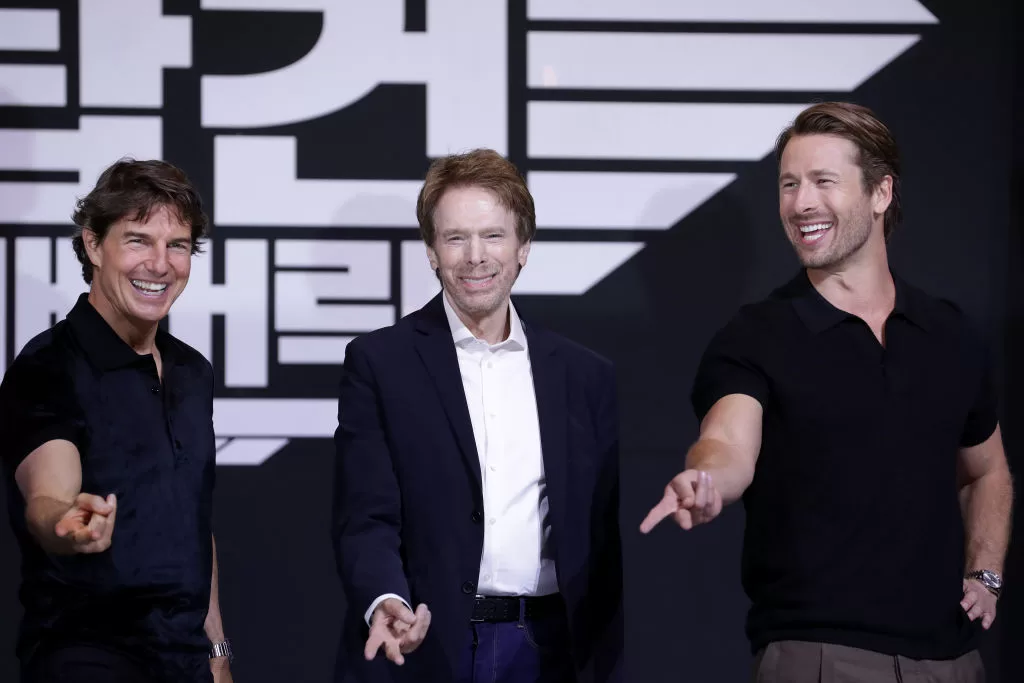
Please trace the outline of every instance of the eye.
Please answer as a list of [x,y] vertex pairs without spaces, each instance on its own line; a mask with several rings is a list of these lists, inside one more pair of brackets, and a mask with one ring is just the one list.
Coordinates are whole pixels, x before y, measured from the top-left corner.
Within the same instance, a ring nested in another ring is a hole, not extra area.
[[822,178],[817,181],[819,185],[822,184],[833,184],[835,180],[827,178]]
[[795,187],[796,187],[797,183],[794,181],[787,181],[782,184],[782,188],[787,189],[791,189]]
[[187,245],[184,243],[178,242],[180,243],[174,243],[170,245],[171,248],[177,250],[183,250],[187,249]]

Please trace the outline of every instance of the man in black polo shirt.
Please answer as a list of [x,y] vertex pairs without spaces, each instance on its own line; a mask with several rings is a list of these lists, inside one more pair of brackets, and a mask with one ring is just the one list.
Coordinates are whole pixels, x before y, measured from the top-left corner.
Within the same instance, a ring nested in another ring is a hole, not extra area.
[[199,353],[157,327],[188,282],[191,256],[198,251],[208,223],[196,191],[182,171],[164,162],[123,160],[104,171],[93,191],[77,204],[73,245],[90,287],[64,319],[29,342],[9,368],[0,387],[0,436],[12,526],[22,551],[22,601],[25,611],[17,649],[24,683],[73,683],[230,681],[230,648],[223,636],[217,597],[217,575],[211,521],[215,458],[212,412],[212,367]]
[[747,515],[742,568],[743,583],[752,603],[747,623],[758,681],[975,682],[985,675],[976,648],[977,625],[987,629],[994,620],[1008,535],[1012,489],[987,375],[986,351],[957,307],[914,288],[889,271],[885,242],[900,219],[898,151],[888,129],[867,109],[843,103],[822,103],[805,110],[778,139],[780,216],[804,269],[765,301],[744,307],[714,339],[702,359],[691,398],[701,421],[700,437],[687,454],[686,470],[673,479],[640,528],[645,532],[669,515],[685,530],[716,517],[724,505],[743,498]]

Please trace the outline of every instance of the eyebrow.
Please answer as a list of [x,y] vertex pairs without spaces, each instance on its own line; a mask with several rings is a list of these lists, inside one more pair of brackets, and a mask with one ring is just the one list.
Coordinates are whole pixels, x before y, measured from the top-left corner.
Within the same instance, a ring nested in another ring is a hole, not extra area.
[[[138,238],[148,240],[152,239],[151,235],[137,231],[125,231],[124,236],[126,238]],[[170,244],[179,243],[187,243],[191,242],[191,237],[180,237],[169,240]]]
[[[809,172],[809,175],[813,177],[822,177],[824,176],[839,177],[839,172],[828,169],[814,169]],[[785,180],[798,179],[797,175],[790,172],[784,172],[779,175],[779,180],[781,181]]]

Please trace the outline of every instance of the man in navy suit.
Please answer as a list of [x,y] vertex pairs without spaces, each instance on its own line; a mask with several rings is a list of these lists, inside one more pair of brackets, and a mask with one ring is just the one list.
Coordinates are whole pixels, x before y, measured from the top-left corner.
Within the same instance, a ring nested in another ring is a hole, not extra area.
[[444,290],[421,309],[391,326],[355,339],[347,348],[340,394],[332,538],[348,606],[338,658],[338,682],[431,681],[437,683],[615,681],[622,680],[622,571],[618,517],[618,437],[615,380],[611,364],[587,349],[519,318],[509,292],[528,257],[536,226],[533,199],[516,167],[492,150],[478,150],[437,160],[430,168],[416,205],[429,260]]

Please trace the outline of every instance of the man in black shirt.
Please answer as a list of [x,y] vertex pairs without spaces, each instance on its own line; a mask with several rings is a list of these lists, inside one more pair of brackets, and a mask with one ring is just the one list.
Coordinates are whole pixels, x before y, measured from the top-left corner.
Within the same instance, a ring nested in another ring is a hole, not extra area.
[[747,622],[758,681],[812,682],[844,674],[843,681],[982,681],[984,673],[976,648],[977,625],[987,629],[994,620],[1009,529],[1012,489],[989,385],[985,349],[958,308],[912,287],[889,271],[885,242],[900,219],[898,151],[888,129],[865,108],[843,103],[822,103],[806,109],[778,139],[780,216],[804,269],[765,301],[744,307],[713,340],[702,359],[691,398],[701,422],[700,437],[687,454],[686,470],[673,479],[640,528],[645,533],[669,515],[685,530],[718,516],[722,506],[743,498],[747,515],[742,564],[743,584],[752,602]]
[[73,683],[230,681],[230,648],[223,636],[217,597],[217,572],[211,521],[215,460],[212,408],[213,372],[206,358],[157,327],[187,283],[192,255],[197,252],[208,225],[199,196],[182,171],[164,162],[123,160],[104,171],[94,190],[77,204],[73,245],[90,288],[63,320],[28,343],[9,368],[0,387],[0,438],[12,526],[22,551],[22,601],[25,611],[17,649],[24,683]]

